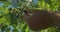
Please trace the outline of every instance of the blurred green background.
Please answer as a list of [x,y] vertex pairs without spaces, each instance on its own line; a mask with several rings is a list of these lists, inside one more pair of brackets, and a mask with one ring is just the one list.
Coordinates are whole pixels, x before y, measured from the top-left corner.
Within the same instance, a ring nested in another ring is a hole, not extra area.
[[[58,12],[60,11],[60,0],[0,0],[0,32],[35,32],[33,31],[29,28],[25,22],[25,21],[22,20],[23,13],[22,10],[24,10],[28,8],[29,9],[38,9],[42,10],[40,9],[45,10],[49,10],[55,12],[55,11]],[[44,30],[39,31],[41,32],[57,32],[58,31],[57,28],[51,27]]]

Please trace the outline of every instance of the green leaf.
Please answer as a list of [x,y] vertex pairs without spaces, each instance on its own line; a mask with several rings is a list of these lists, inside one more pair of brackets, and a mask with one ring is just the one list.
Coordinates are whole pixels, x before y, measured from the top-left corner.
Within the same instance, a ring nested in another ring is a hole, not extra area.
[[18,30],[17,29],[13,29],[13,32],[18,32]]
[[6,32],[10,32],[10,28],[8,28],[7,27]]
[[27,26],[26,24],[25,24],[22,30],[22,32],[26,32]]

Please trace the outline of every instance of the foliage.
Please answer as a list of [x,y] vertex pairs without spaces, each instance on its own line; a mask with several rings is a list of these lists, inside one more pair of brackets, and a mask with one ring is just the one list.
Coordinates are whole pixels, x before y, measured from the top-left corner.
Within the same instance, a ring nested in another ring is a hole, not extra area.
[[[28,1],[28,0],[18,0],[18,3],[16,2],[18,5],[14,4],[13,1],[11,0],[11,2],[10,2],[10,0],[0,0],[1,3],[3,3],[3,5],[2,6],[0,6],[0,25],[1,27],[0,28],[1,29],[1,32],[6,31],[6,32],[10,32],[10,31],[17,32],[19,31],[19,32],[30,32],[30,31],[33,31],[30,29],[25,22],[25,21],[22,20],[21,18],[23,14],[22,14],[23,12],[22,11],[26,9],[45,9],[45,10],[60,11],[60,0],[35,0],[35,3],[34,0],[31,1]],[[48,28],[48,29],[43,30],[41,32],[56,32],[56,28],[52,27],[52,28]],[[17,7],[15,7],[14,5],[16,5]],[[13,4],[13,6],[10,5]],[[11,2],[12,2],[12,3]],[[14,7],[13,6],[14,6]],[[10,9],[11,8],[11,9]],[[53,29],[53,30],[52,29]]]

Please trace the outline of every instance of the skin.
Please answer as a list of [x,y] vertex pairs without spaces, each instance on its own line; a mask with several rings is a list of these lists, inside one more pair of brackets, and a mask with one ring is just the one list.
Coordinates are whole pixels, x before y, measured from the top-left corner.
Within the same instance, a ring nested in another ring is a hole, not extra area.
[[[30,11],[25,11],[24,14],[24,19],[29,27],[33,30],[35,31],[39,31],[45,29],[46,29],[53,26],[56,27],[60,27],[60,13],[52,13],[48,11],[43,10],[39,10],[35,11],[36,10],[32,11],[34,10]],[[33,15],[30,15],[31,14]]]

